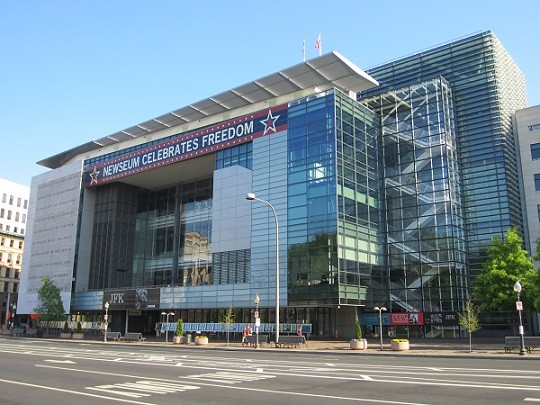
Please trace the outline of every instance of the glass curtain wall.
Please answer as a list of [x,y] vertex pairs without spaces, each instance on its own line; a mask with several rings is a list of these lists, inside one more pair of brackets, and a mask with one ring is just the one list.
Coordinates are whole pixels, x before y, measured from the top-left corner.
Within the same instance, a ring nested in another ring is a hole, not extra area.
[[367,287],[372,286],[371,300],[385,300],[386,276],[384,272],[383,247],[380,180],[378,166],[379,116],[345,95],[336,92],[337,191],[338,209],[338,233],[337,244],[339,263],[339,304],[365,305]]
[[133,238],[136,225],[135,218],[137,208],[136,204],[139,188],[128,185],[116,183],[101,186],[97,193],[93,229],[92,251],[90,267],[89,289],[117,288],[128,287],[132,286],[132,261],[134,249]]
[[336,228],[336,162],[334,124],[335,117],[334,106],[334,96],[331,91],[299,100],[291,104],[288,111],[288,202],[287,229],[288,251],[288,282],[289,304],[294,305],[327,305],[338,304]]
[[139,282],[144,286],[181,285],[185,286],[210,284],[212,280],[212,265],[210,239],[211,223],[212,181],[207,179],[161,190],[141,192],[138,203],[137,224],[135,239],[136,248],[134,259],[134,282]]
[[379,81],[380,87],[360,93],[359,98],[369,97],[410,85],[434,79],[442,75],[453,88],[456,126],[460,151],[459,153],[463,191],[463,201],[467,234],[468,262],[470,274],[474,277],[481,269],[483,260],[482,252],[493,236],[503,238],[509,226],[522,229],[522,223],[518,185],[515,142],[511,124],[511,116],[515,110],[527,107],[524,75],[493,33],[487,31],[367,70],[367,73]]
[[467,281],[465,263],[465,249],[455,119],[451,90],[447,82],[441,78],[390,92],[362,101],[381,115],[384,186],[387,219],[386,240],[388,253],[389,289],[392,312],[425,312],[458,311],[466,295]]

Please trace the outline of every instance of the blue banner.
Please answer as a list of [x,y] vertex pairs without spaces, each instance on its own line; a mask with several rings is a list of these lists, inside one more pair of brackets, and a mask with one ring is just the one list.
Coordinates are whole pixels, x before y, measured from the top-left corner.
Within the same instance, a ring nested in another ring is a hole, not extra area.
[[194,158],[239,144],[251,141],[256,138],[282,131],[287,129],[287,103],[273,108],[264,110],[228,121],[187,134],[181,134],[162,143],[143,148],[134,152],[125,154],[108,161],[87,168],[84,177],[85,187],[91,187],[113,181],[126,176],[185,160]]

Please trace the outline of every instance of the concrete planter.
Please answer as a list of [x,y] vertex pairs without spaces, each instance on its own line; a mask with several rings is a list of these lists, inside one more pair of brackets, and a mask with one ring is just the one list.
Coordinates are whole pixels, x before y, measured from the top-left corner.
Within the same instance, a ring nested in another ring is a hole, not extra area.
[[368,345],[368,344],[366,339],[351,339],[350,342],[350,348],[353,350],[363,350],[367,349]]
[[174,336],[173,339],[173,344],[183,344],[185,340],[185,337],[183,336]]
[[71,339],[72,337],[71,333],[67,333],[67,332],[65,333],[60,333],[60,339]]
[[208,337],[196,337],[195,342],[196,345],[207,345],[208,343]]
[[73,339],[80,340],[84,339],[84,334],[82,333],[73,333],[72,338]]
[[391,341],[391,349],[395,351],[404,351],[409,350],[409,341]]

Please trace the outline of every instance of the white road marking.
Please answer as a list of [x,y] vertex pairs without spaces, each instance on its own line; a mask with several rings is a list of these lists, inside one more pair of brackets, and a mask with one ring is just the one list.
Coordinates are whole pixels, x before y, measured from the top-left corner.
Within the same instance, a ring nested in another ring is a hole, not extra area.
[[69,364],[75,364],[77,363],[70,360],[62,360],[48,359],[43,360],[46,362],[56,363]]
[[151,403],[146,402],[142,402],[106,396],[80,392],[76,391],[63,389],[27,383],[2,379],[0,379],[0,382],[30,387],[38,388],[53,391],[71,394],[84,396],[104,399],[112,401],[123,402],[132,404],[143,405],[156,405]]
[[200,386],[188,385],[180,383],[174,383],[156,380],[139,380],[141,381],[100,385],[91,387],[84,387],[87,389],[102,392],[106,392],[111,394],[135,398],[147,397],[153,394],[158,394],[162,395],[171,393],[182,392],[189,390],[194,390],[202,388]]

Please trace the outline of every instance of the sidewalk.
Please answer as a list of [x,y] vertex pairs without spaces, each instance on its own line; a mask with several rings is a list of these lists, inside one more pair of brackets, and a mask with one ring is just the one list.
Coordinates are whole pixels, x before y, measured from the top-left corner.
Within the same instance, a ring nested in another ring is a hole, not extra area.
[[[505,352],[504,339],[484,339],[472,342],[472,351],[469,350],[469,341],[461,339],[426,339],[410,340],[410,349],[406,351],[393,351],[390,347],[390,339],[383,341],[383,351],[378,339],[368,339],[368,348],[364,350],[350,350],[349,340],[308,340],[306,347],[290,348],[275,348],[273,344],[263,346],[259,349],[252,347],[244,347],[238,342],[210,341],[208,347],[236,350],[265,350],[273,351],[277,350],[284,351],[319,352],[361,355],[400,355],[464,357],[492,357],[504,359],[521,358],[540,359],[540,348],[534,349],[525,356],[519,356],[519,348],[514,349],[510,352]],[[202,346],[193,346],[198,348]]]
[[515,348],[510,352],[506,352],[504,348],[504,338],[481,338],[472,340],[472,351],[469,351],[469,339],[410,339],[410,350],[404,351],[393,351],[390,347],[390,339],[384,339],[383,344],[383,351],[380,350],[380,341],[376,338],[368,339],[368,348],[364,350],[350,350],[349,340],[307,340],[307,346],[276,348],[273,343],[262,345],[257,349],[252,346],[245,346],[237,339],[230,339],[229,343],[225,340],[210,336],[208,345],[199,346],[192,343],[188,345],[173,345],[171,335],[165,344],[165,336],[155,337],[148,337],[145,342],[134,343],[110,342],[116,344],[120,344],[168,346],[180,349],[184,348],[197,349],[245,350],[249,351],[254,350],[275,351],[314,352],[355,355],[388,355],[393,356],[400,355],[447,357],[516,359],[515,358],[540,360],[540,348],[536,348],[525,356],[519,356],[519,348]]
[[[540,346],[524,356],[519,356],[519,348],[515,348],[510,352],[506,352],[504,348],[504,337],[472,339],[472,351],[469,351],[469,339],[410,339],[410,350],[404,351],[393,351],[390,347],[390,339],[383,339],[383,350],[380,350],[380,341],[376,338],[368,338],[368,348],[364,350],[350,350],[349,340],[307,340],[306,346],[277,348],[272,343],[263,345],[258,349],[252,346],[245,346],[237,339],[231,338],[229,342],[225,340],[210,336],[208,345],[201,345],[189,344],[177,345],[172,343],[172,335],[169,335],[169,341],[165,343],[165,336],[146,336],[145,342],[126,342],[110,341],[106,343],[102,342],[103,337],[98,335],[86,335],[84,340],[61,339],[66,342],[118,345],[136,345],[163,347],[168,346],[176,350],[189,349],[211,350],[215,349],[226,350],[298,352],[316,352],[349,355],[375,355],[398,356],[423,356],[469,358],[526,359],[531,360],[540,360]],[[42,339],[58,340],[60,336],[52,334]],[[33,339],[30,337],[20,337],[24,339]]]

